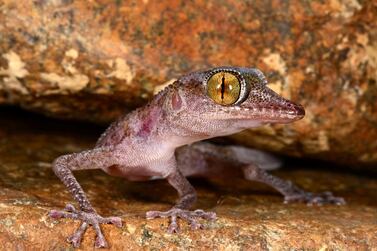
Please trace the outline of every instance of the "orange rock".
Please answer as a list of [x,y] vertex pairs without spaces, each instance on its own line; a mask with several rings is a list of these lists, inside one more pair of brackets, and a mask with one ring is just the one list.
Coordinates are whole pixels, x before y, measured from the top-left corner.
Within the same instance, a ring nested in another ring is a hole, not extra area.
[[280,90],[282,94],[304,105],[308,114],[303,121],[287,126],[278,126],[250,131],[234,136],[233,139],[244,144],[291,155],[318,158],[356,165],[375,165],[377,161],[377,103],[376,70],[377,41],[376,4],[372,1],[342,1],[318,2],[295,1],[287,3],[276,1],[270,3],[226,0],[221,5],[216,1],[129,1],[22,1],[2,0],[0,11],[0,104],[11,104],[57,117],[107,123],[125,111],[133,109],[147,102],[157,87],[186,72],[221,65],[241,65],[258,67],[266,73],[272,85]]

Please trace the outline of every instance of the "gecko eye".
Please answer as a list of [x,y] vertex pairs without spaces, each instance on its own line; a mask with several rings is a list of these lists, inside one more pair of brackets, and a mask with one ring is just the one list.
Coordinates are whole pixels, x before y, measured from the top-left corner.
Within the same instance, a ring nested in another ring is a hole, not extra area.
[[224,105],[231,105],[235,103],[239,98],[241,89],[241,85],[239,80],[234,74],[227,72],[218,72],[211,76],[207,82],[207,95],[214,101],[219,104]]

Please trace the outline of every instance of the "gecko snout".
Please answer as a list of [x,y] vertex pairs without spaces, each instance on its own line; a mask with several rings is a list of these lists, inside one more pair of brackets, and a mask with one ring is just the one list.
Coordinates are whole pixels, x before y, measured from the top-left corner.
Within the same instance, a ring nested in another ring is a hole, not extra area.
[[288,114],[292,116],[294,120],[298,120],[303,118],[305,115],[305,110],[303,106],[299,104],[296,104],[290,101],[285,105],[285,110],[286,110]]
[[273,118],[274,118],[281,123],[289,123],[301,119],[305,116],[305,110],[303,106],[281,96],[276,93],[270,89],[267,88],[263,94],[266,98],[267,102],[263,102],[262,105],[269,110]]
[[292,103],[291,102],[288,106],[292,111],[292,113],[298,116],[304,117],[305,113],[305,110],[303,106],[298,104]]

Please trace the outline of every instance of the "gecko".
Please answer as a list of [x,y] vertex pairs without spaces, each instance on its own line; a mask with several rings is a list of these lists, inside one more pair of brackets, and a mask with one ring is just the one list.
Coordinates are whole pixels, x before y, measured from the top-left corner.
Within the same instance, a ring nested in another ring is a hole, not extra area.
[[[217,217],[215,212],[208,212],[200,209],[190,210],[197,199],[195,190],[186,177],[192,176],[209,177],[230,177],[236,174],[243,176],[246,180],[261,182],[273,187],[283,195],[285,202],[303,202],[311,204],[345,204],[344,198],[336,197],[330,192],[316,194],[307,192],[290,182],[269,174],[268,170],[278,168],[281,164],[280,160],[268,153],[239,146],[222,146],[200,141],[216,137],[230,135],[246,129],[277,123],[286,124],[302,119],[305,114],[304,107],[284,98],[267,87],[267,79],[261,71],[255,68],[225,66],[186,74],[180,77],[153,97],[149,103],[121,117],[110,125],[108,129],[101,135],[93,149],[61,156],[54,160],[52,166],[54,172],[64,184],[79,206],[78,210],[71,204],[67,204],[64,210],[52,210],[48,213],[53,219],[66,218],[80,220],[82,225],[67,239],[75,247],[79,247],[84,234],[88,227],[92,226],[96,233],[95,248],[109,247],[100,225],[110,223],[118,227],[122,226],[121,217],[102,217],[96,212],[82,188],[73,175],[73,171],[89,169],[101,169],[109,175],[119,176],[131,181],[142,181],[154,179],[165,179],[177,191],[179,198],[174,206],[166,211],[150,211],[146,213],[147,220],[159,217],[169,218],[168,233],[178,233],[180,229],[177,219],[185,220],[193,230],[203,228],[202,220],[212,221]],[[208,164],[210,159],[214,160],[214,165]]]

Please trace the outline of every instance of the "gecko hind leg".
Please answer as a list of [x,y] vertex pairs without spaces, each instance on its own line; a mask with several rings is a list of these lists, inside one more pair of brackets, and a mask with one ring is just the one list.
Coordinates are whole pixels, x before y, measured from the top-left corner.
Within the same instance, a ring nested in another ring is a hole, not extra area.
[[179,195],[179,200],[175,206],[169,210],[164,212],[162,211],[150,211],[146,213],[146,219],[163,218],[170,218],[170,223],[168,229],[168,233],[178,233],[180,230],[177,220],[179,218],[186,221],[190,224],[192,230],[203,229],[204,225],[201,224],[198,219],[202,219],[211,221],[216,219],[216,213],[212,212],[206,212],[200,209],[193,211],[188,210],[196,200],[196,193],[194,189],[185,177],[178,171],[167,177],[168,182],[178,191]]
[[271,175],[266,171],[260,168],[255,165],[249,164],[250,165],[243,166],[242,169],[244,173],[244,177],[248,180],[256,181],[267,184],[275,189],[281,193],[284,197],[284,203],[297,202],[303,202],[309,205],[319,205],[328,204],[345,205],[345,200],[340,197],[335,197],[332,193],[328,191],[320,193],[315,193],[307,192],[295,185],[291,181],[287,181],[275,176]]
[[[194,176],[198,174],[204,177],[220,176],[222,172],[226,175],[232,175],[227,170],[241,169],[244,178],[251,181],[255,181],[267,184],[281,193],[284,197],[284,203],[297,202],[303,202],[309,205],[334,204],[341,205],[345,204],[345,200],[340,197],[335,197],[331,192],[315,193],[307,192],[290,182],[269,174],[266,170],[271,170],[279,168],[282,164],[281,160],[273,155],[262,151],[239,146],[220,146],[204,142],[200,142],[184,148],[180,149],[178,156],[178,160],[181,171],[188,176]],[[210,165],[207,161],[207,157],[216,161]]]
[[122,226],[121,218],[117,217],[103,217],[99,215],[92,206],[80,185],[75,178],[72,173],[73,170],[91,169],[101,168],[99,165],[111,165],[114,158],[111,158],[111,151],[107,151],[103,149],[95,149],[80,153],[62,156],[56,159],[53,164],[53,170],[56,174],[66,186],[75,199],[79,204],[81,210],[75,209],[72,204],[67,204],[64,210],[51,210],[49,216],[55,219],[65,218],[76,219],[80,220],[82,223],[75,233],[67,239],[74,247],[79,247],[83,236],[90,224],[94,229],[96,233],[95,248],[102,248],[109,247],[100,227],[100,224],[112,223],[118,227]]

